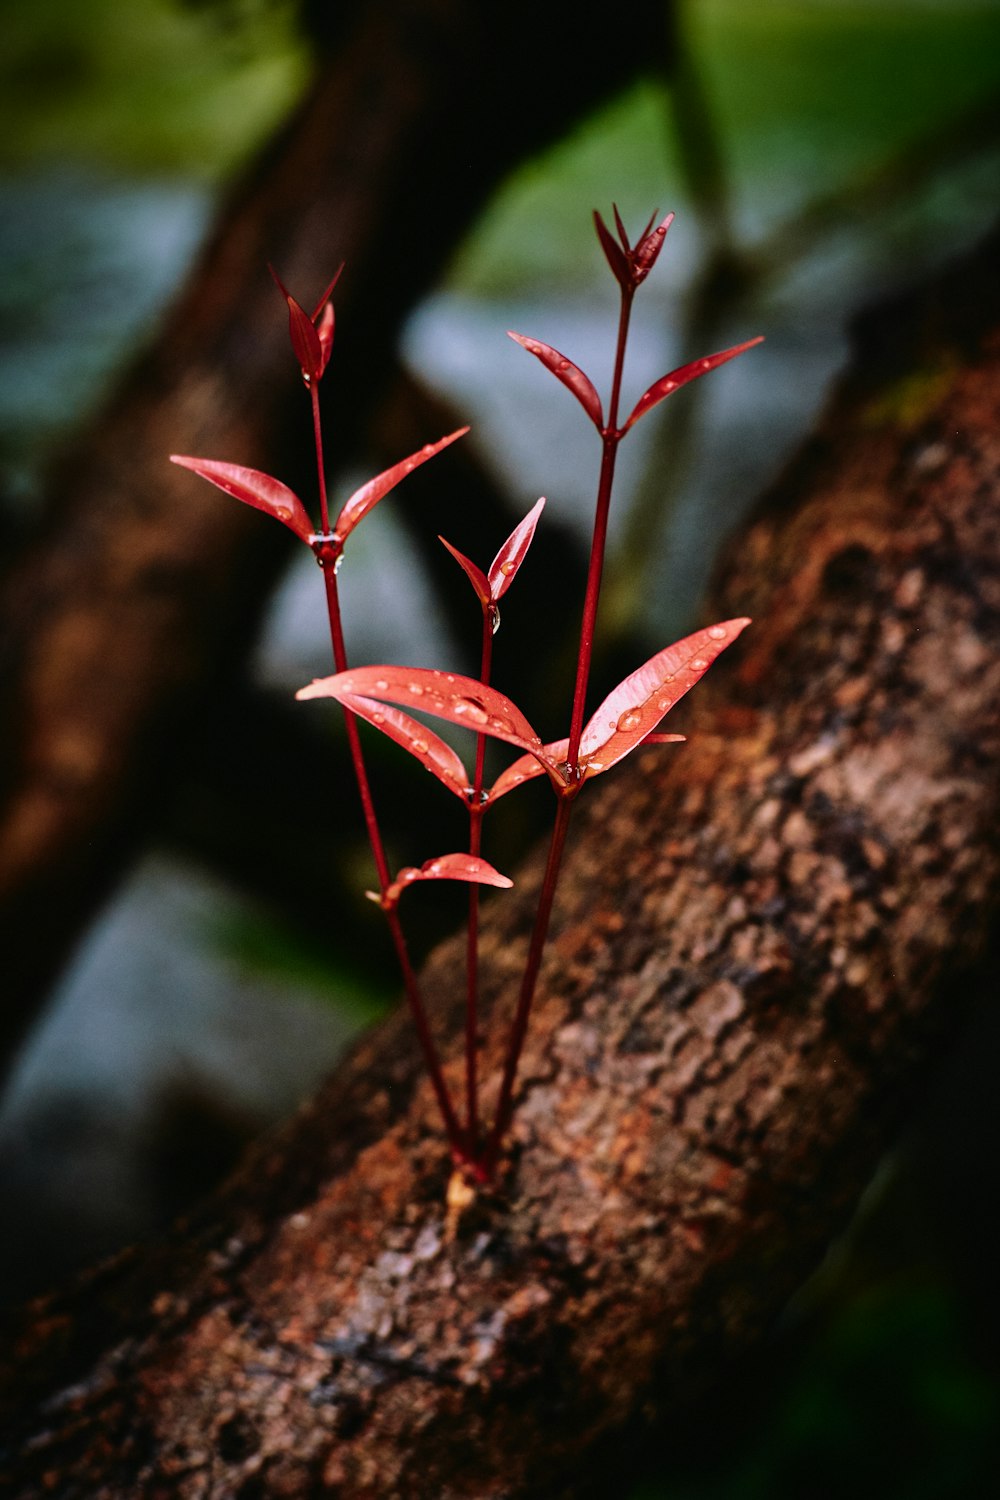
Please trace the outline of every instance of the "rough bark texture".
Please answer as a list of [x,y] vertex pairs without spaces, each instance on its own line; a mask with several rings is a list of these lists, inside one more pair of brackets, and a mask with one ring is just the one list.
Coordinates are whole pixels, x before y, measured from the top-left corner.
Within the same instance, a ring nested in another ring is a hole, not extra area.
[[[524,1063],[510,1156],[500,1185],[449,1226],[442,1198],[448,1169],[433,1100],[403,1016],[364,1040],[315,1103],[259,1151],[222,1197],[160,1247],[113,1264],[64,1296],[36,1306],[15,1327],[6,1427],[14,1437],[5,1495],[136,1496],[553,1497],[601,1490],[599,1456],[640,1407],[661,1411],[709,1378],[768,1323],[840,1225],[907,1104],[932,1049],[986,969],[996,908],[1000,661],[1000,319],[988,256],[923,301],[871,324],[858,377],[733,550],[712,613],[754,613],[758,624],[691,699],[682,751],[655,750],[590,799],[575,835]],[[491,1055],[495,1073],[538,863],[522,874],[517,898],[495,901],[487,929]],[[460,1077],[460,946],[435,954],[425,975],[456,1088]]]
[[[265,265],[270,259],[305,300],[319,292],[342,257],[350,266],[338,294],[338,355],[324,382],[338,419],[337,449],[352,458],[339,434],[357,434],[395,369],[393,347],[401,318],[430,284],[503,173],[662,56],[657,6],[628,28],[577,28],[571,4],[478,6],[459,0],[377,0],[344,8],[336,51],[296,118],[268,151],[231,207],[159,342],[129,375],[110,409],[63,463],[53,485],[58,503],[0,599],[0,948],[4,952],[5,992],[0,1017],[0,1057],[13,1048],[51,979],[129,853],[146,835],[180,766],[198,754],[199,715],[220,674],[234,675],[284,551],[272,528],[237,505],[210,505],[201,486],[165,461],[170,451],[212,455],[262,468],[311,495],[309,426],[290,371],[286,334]],[[524,89],[516,81],[529,61],[548,83]]]

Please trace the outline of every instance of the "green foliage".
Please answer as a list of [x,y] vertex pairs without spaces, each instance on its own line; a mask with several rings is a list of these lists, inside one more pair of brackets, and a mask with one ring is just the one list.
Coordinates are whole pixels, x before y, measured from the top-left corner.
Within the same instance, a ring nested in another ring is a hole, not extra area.
[[306,72],[306,55],[293,30],[294,6],[287,0],[242,5],[179,5],[166,0],[89,0],[77,6],[64,0],[5,0],[4,43],[0,73],[0,164],[5,169],[66,162],[99,163],[127,173],[179,173],[213,181],[231,172],[276,125],[299,95]]

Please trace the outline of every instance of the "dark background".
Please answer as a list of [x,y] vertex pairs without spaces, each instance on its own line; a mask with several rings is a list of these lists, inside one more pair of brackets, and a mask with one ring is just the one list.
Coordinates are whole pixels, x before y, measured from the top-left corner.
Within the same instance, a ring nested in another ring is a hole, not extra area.
[[[504,184],[440,285],[411,318],[401,350],[412,375],[472,422],[477,454],[520,514],[544,491],[552,519],[582,535],[596,463],[577,408],[502,336],[512,326],[566,349],[604,389],[611,360],[615,301],[588,220],[615,200],[634,229],[658,206],[679,216],[642,302],[626,382],[637,391],[671,365],[763,331],[767,345],[691,391],[628,446],[618,498],[605,623],[660,645],[689,626],[713,556],[731,527],[811,425],[847,353],[847,328],[860,307],[916,280],[980,237],[995,217],[1000,166],[1000,15],[995,4],[942,0],[689,1],[681,7],[671,85],[641,84]],[[314,62],[297,6],[270,0],[6,0],[0,82],[0,542],[8,558],[43,514],[46,468],[63,437],[95,414],[112,382],[170,304],[228,186],[297,100]],[[392,981],[360,971],[335,929],[308,936],[189,851],[162,845],[149,849],[64,976],[0,1106],[0,1199],[4,1204],[3,1282],[11,1293],[43,1283],[69,1264],[147,1230],[223,1171],[248,1135],[287,1112],[329,1066],[356,1026],[391,1002]],[[985,1494],[996,1483],[1000,1377],[992,1201],[996,1192],[996,1020],[983,1015],[945,1068],[921,1119],[882,1167],[851,1232],[788,1313],[765,1355],[680,1431],[666,1431],[640,1500],[860,1494],[931,1497]],[[387,505],[367,522],[343,579],[358,656],[446,664],[458,649]],[[253,667],[258,687],[287,694],[327,666],[315,571],[307,564],[283,585]]]

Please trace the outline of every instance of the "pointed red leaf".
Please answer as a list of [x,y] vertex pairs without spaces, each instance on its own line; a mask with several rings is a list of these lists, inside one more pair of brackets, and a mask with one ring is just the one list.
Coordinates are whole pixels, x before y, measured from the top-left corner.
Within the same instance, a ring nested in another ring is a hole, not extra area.
[[289,314],[289,332],[291,344],[306,383],[319,379],[325,366],[321,341],[311,318],[285,287],[273,266],[269,266],[271,274],[286,301]]
[[194,472],[241,501],[274,517],[290,528],[295,534],[308,544],[313,533],[311,521],[300,500],[288,487],[270,476],[254,469],[228,463],[180,455],[170,455],[171,461]]
[[463,801],[467,801],[470,788],[469,778],[461,759],[453,748],[432,731],[397,708],[363,696],[344,693],[338,698],[343,707],[380,730],[392,740],[407,750],[430,772]]
[[312,321],[318,327],[321,314],[325,314],[325,310],[328,303],[344,269],[345,262],[341,262],[317,303],[312,314]]
[[719,655],[737,638],[750,621],[745,617],[722,622],[698,631],[661,651],[619,684],[599,707],[584,729],[580,746],[581,767],[585,777],[599,774],[619,761],[653,732],[662,718],[700,679]]
[[322,309],[315,326],[321,349],[321,361],[320,376],[324,373],[329,361],[332,351],[335,328],[335,315],[333,303],[328,301]]
[[468,577],[484,609],[489,605],[491,596],[491,584],[480,568],[443,537],[439,535],[439,539],[463,569]]
[[408,709],[424,712],[470,729],[514,744],[525,750],[543,751],[541,739],[514,703],[496,690],[468,677],[429,669],[390,665],[379,665],[356,668],[315,681],[295,694],[300,699],[331,697],[343,701],[345,695],[358,695],[383,701],[405,704]]
[[764,336],[758,336],[739,345],[692,362],[676,369],[655,382],[640,398],[621,431],[628,431],[639,418],[680,387],[736,357],[761,342]]
[[385,893],[384,904],[395,905],[406,888],[420,881],[448,879],[503,888],[512,888],[513,881],[500,873],[486,859],[468,854],[453,853],[439,856],[425,862],[420,868],[403,866]]
[[558,769],[565,761],[569,743],[568,738],[544,745],[541,750],[546,760],[540,760],[537,755],[529,753],[519,757],[499,775],[487,794],[488,806],[527,781],[547,773],[556,783],[564,783]]
[[599,395],[589,378],[571,361],[554,348],[542,342],[508,330],[508,336],[538,358],[577,398],[599,431],[603,426],[603,416]]
[[514,530],[497,553],[489,569],[488,586],[492,602],[498,602],[510,586],[530,546],[545,503],[545,498],[541,497]]
[[621,245],[627,257],[631,253],[631,247],[624,224],[617,206],[614,202],[612,207],[616,227]]
[[631,268],[624,252],[607,228],[600,214],[594,210],[594,221],[600,243],[611,270],[622,287],[631,286]]
[[636,283],[641,282],[650,272],[663,247],[667,233],[674,218],[672,211],[653,229],[651,220],[644,231],[638,243],[633,256]]
[[362,518],[388,493],[410,473],[469,431],[466,425],[433,444],[428,444],[409,457],[371,479],[351,496],[341,509],[334,528],[334,534],[342,544]]

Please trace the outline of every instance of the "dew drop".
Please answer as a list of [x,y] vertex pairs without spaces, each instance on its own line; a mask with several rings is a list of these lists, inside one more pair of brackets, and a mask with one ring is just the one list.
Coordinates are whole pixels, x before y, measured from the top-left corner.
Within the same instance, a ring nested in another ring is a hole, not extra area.
[[291,512],[288,507],[280,505],[276,507],[276,516],[283,522],[287,522],[291,520]]
[[414,739],[412,742],[412,749],[419,754],[426,754],[428,749],[428,743],[420,739]]
[[658,710],[662,713],[665,713],[672,705],[674,700],[670,697],[658,700],[657,705]]
[[446,674],[446,680],[450,683],[454,683],[455,679],[454,674]]
[[702,671],[706,670],[709,664],[707,661],[701,658],[696,658],[689,663],[692,671]]
[[560,372],[569,369],[570,365],[569,361],[565,359],[558,361],[557,368]]
[[442,865],[440,861],[433,861],[429,867],[429,873],[437,875],[441,873]]
[[627,732],[635,729],[642,723],[642,715],[637,710],[629,710],[620,717],[617,722],[616,729],[620,732]]
[[711,367],[711,361],[706,358],[701,361],[701,369],[708,371]]
[[506,560],[500,566],[500,572],[506,576],[510,576],[515,571],[516,565],[514,561]]
[[491,633],[495,635],[499,629],[501,621],[500,611],[498,607],[495,603],[490,603],[488,610],[488,618],[490,623]]
[[525,779],[524,773],[515,773],[512,778],[513,782],[516,784],[522,783]]
[[378,691],[387,691],[389,688],[389,683],[384,677],[376,680],[375,686]]
[[592,759],[588,763],[588,769],[598,772],[604,769],[603,763]]
[[381,713],[374,713],[372,716],[373,721],[376,725],[383,724],[385,716]]
[[727,632],[721,625],[717,625],[710,628],[708,632],[710,638],[717,640],[725,639]]
[[414,682],[407,683],[407,688],[410,693],[415,696],[423,696],[424,690],[421,684]]

